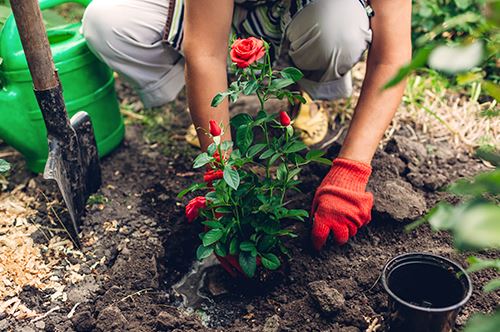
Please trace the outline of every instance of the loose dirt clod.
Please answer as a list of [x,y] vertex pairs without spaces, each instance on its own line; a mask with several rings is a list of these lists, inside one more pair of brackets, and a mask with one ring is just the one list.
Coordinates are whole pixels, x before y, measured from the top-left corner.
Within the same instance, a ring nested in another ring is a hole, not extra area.
[[403,221],[415,219],[421,216],[426,210],[426,205],[424,196],[420,193],[414,190],[410,184],[399,179],[394,180],[389,180],[378,183],[376,187],[372,185],[374,196],[374,207],[377,212],[388,215],[393,219],[397,221]]
[[336,289],[328,285],[327,281],[322,280],[309,283],[310,294],[313,299],[319,307],[323,313],[329,315],[338,312],[344,306],[345,300],[342,294]]
[[427,151],[424,145],[407,137],[396,135],[386,144],[386,152],[393,154],[397,154],[404,162],[408,163],[412,163],[416,165],[420,165],[426,160],[427,156]]
[[280,330],[280,319],[278,315],[274,315],[268,318],[267,318],[262,329],[262,332],[279,332]]
[[120,332],[125,330],[128,322],[118,307],[114,306],[109,306],[101,311],[98,316],[97,320],[96,329],[97,331],[108,332]]

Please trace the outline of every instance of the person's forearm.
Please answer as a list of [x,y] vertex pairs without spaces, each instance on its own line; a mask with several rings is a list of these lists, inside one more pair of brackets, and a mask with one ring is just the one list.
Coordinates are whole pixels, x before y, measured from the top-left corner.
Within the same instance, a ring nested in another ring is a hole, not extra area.
[[223,59],[208,57],[192,57],[186,56],[186,81],[189,106],[192,120],[197,130],[201,145],[202,150],[205,150],[213,141],[207,136],[209,120],[214,120],[223,125],[224,133],[223,140],[231,140],[229,124],[229,119],[228,104],[225,100],[221,105],[216,108],[211,108],[211,102],[216,94],[227,89],[227,75],[225,58]]
[[361,93],[349,130],[340,152],[339,157],[363,162],[369,164],[385,131],[389,125],[400,103],[404,90],[405,82],[401,83],[397,86],[389,89],[383,90],[383,86],[392,78],[403,64],[386,64],[382,63],[373,65],[368,67]]

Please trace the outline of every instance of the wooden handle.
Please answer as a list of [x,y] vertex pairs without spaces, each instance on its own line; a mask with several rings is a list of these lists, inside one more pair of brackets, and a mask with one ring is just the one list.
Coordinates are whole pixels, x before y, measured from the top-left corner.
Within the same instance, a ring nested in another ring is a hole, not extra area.
[[45,90],[55,88],[59,83],[57,77],[50,47],[38,2],[37,0],[10,0],[13,13],[19,33],[28,65],[34,84],[35,90]]

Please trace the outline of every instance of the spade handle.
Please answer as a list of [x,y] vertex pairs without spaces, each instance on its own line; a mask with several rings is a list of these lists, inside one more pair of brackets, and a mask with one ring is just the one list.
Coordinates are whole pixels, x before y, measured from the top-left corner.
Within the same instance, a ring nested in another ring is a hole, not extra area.
[[54,88],[59,85],[51,51],[44,24],[43,23],[41,11],[37,0],[10,0],[13,13],[19,33],[28,65],[33,81],[35,90],[46,90]]

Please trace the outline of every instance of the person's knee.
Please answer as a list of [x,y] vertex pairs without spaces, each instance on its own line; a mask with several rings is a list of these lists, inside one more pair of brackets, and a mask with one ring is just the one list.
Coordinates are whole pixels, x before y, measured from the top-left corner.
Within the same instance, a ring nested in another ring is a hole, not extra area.
[[117,50],[118,43],[117,42],[118,36],[116,32],[124,23],[121,14],[116,12],[119,7],[117,7],[115,1],[103,0],[93,0],[88,6],[85,11],[82,23],[82,32],[91,49],[101,57],[105,59],[113,55]]
[[295,65],[306,71],[330,72],[327,79],[334,79],[340,77],[350,70],[355,63],[359,60],[366,49],[371,39],[371,34],[368,17],[362,5],[356,0],[320,0],[305,8],[303,13],[298,13],[297,22],[292,22],[288,36],[291,44],[290,55]]

